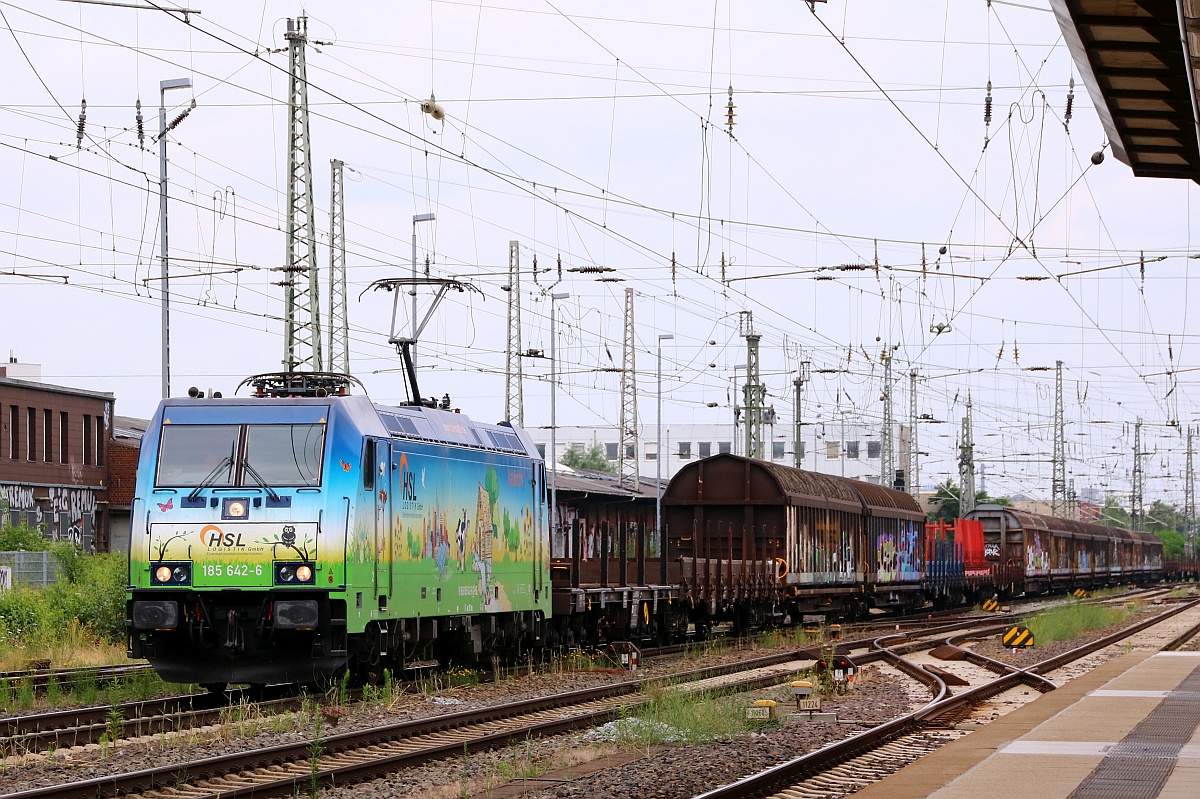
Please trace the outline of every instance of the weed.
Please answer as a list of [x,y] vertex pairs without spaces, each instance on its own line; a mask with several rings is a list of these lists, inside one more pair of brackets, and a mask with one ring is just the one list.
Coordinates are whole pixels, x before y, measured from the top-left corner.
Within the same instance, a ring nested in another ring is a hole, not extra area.
[[1043,611],[1034,616],[1028,623],[1028,627],[1033,631],[1036,641],[1041,644],[1070,639],[1086,630],[1115,624],[1125,620],[1137,611],[1126,608],[1116,608],[1087,603],[1073,602],[1067,605]]
[[319,712],[313,716],[313,736],[309,745],[309,762],[310,780],[309,795],[310,799],[319,799],[320,791],[320,762],[324,749],[324,727],[325,723],[323,714]]
[[16,685],[16,691],[15,702],[18,708],[22,710],[30,710],[36,705],[35,692],[32,679],[26,677],[19,680]]
[[114,742],[120,738],[123,732],[125,720],[121,708],[116,705],[112,705],[106,717],[106,734],[110,740]]
[[60,705],[62,701],[63,695],[62,687],[54,675],[50,675],[45,690],[45,698],[47,705],[54,707]]

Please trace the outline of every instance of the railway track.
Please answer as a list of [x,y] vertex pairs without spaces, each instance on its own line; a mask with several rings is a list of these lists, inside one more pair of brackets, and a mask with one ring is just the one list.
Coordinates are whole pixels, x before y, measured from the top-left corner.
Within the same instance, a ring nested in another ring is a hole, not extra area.
[[595,725],[616,717],[623,709],[643,701],[638,695],[651,685],[672,685],[688,690],[745,690],[778,683],[809,662],[801,653],[793,652],[650,679],[632,680],[612,685],[339,734],[321,735],[313,739],[124,774],[114,774],[70,784],[46,787],[2,795],[2,799],[99,799],[117,796],[177,796],[176,788],[185,783],[187,796],[196,799],[204,797],[290,796],[313,785],[339,785],[370,778],[424,762]]
[[[1192,600],[1110,635],[1023,669],[979,656],[981,665],[994,670],[1004,670],[1003,675],[953,695],[939,678],[934,677],[941,685],[935,698],[921,709],[770,769],[700,795],[695,799],[747,799],[761,797],[784,799],[812,799],[846,795],[897,770],[928,751],[967,733],[953,728],[953,723],[974,705],[1024,683],[1044,692],[1053,689],[1054,684],[1043,675],[1121,641],[1200,605],[1200,600]],[[1164,645],[1163,650],[1178,649],[1200,632],[1198,623]],[[951,637],[945,644],[953,647],[953,640],[960,642],[962,637]],[[901,657],[893,651],[885,650],[892,659]],[[914,751],[911,756],[901,756],[909,747]]]

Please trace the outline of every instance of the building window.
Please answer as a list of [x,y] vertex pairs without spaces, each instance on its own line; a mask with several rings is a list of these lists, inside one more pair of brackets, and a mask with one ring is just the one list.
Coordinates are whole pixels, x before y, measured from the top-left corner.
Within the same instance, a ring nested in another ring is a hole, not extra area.
[[692,457],[691,450],[691,442],[679,442],[678,457],[681,459],[689,459]]
[[868,441],[867,452],[867,457],[870,459],[877,459],[881,457],[881,442],[872,440],[873,441]]
[[69,463],[69,413],[62,410],[59,414],[59,462],[64,464]]
[[706,458],[711,456],[712,447],[711,442],[700,442],[698,445],[698,456],[701,458]]
[[657,445],[647,445],[645,449],[645,460],[652,461],[657,459]]
[[860,451],[859,441],[855,440],[846,442],[846,457],[852,459],[858,459]]
[[19,424],[19,407],[15,405],[11,405],[9,415],[9,457],[14,460],[19,458],[20,445]]
[[732,450],[732,446],[731,442],[718,442],[718,454],[729,454]]
[[826,441],[825,446],[826,450],[825,457],[831,460],[840,458],[841,441]]
[[43,458],[44,462],[49,463],[53,462],[53,440],[52,442],[53,418],[51,409],[43,409]]
[[36,408],[29,407],[27,410],[26,439],[27,437],[27,460],[32,461],[37,460],[38,452],[36,437]]
[[105,465],[106,445],[106,434],[104,417],[97,416],[95,420],[96,439],[95,448],[95,465]]
[[83,450],[83,464],[88,465],[93,463],[92,429],[92,418],[90,414],[82,414],[82,429],[81,427]]
[[627,460],[633,460],[637,458],[635,447],[634,445],[627,445],[625,448],[625,456]]
[[605,454],[608,461],[618,461],[619,443],[605,443]]
[[772,441],[772,460],[778,460],[783,459],[785,455],[785,442],[779,441]]

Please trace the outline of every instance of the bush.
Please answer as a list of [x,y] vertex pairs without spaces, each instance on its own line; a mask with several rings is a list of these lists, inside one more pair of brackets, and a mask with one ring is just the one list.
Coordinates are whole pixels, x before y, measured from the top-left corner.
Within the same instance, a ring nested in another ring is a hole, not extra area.
[[0,531],[0,551],[43,551],[49,548],[50,543],[41,532],[36,529],[25,527],[16,527],[4,526]]
[[111,554],[84,555],[73,544],[53,544],[53,552],[63,562],[62,581],[39,589],[20,587],[0,594],[0,655],[4,649],[52,646],[70,631],[79,631],[101,642],[121,643],[125,634],[125,596],[127,573],[125,558]]

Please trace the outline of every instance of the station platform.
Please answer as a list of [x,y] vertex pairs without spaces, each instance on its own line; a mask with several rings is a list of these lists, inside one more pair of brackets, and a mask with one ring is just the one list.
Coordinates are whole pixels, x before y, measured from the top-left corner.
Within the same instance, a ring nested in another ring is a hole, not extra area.
[[856,794],[856,799],[977,799],[988,796],[1018,796],[1027,799],[1197,799],[1200,790],[1200,652],[1172,653],[1131,652],[1119,657],[926,756]]

